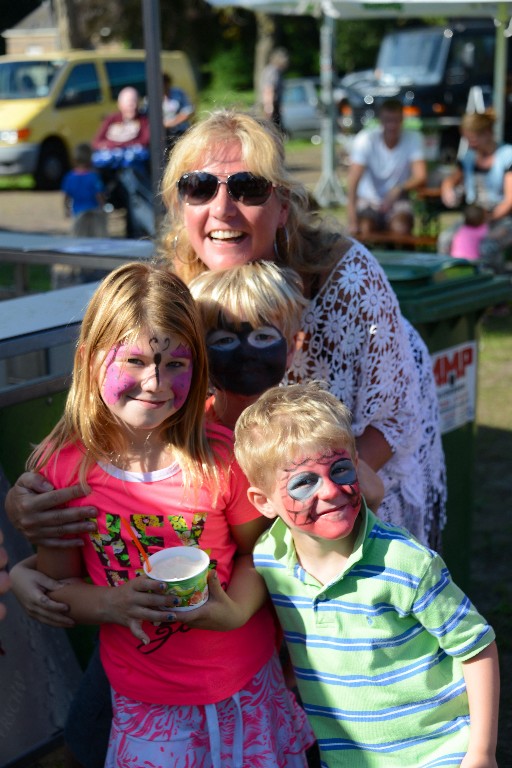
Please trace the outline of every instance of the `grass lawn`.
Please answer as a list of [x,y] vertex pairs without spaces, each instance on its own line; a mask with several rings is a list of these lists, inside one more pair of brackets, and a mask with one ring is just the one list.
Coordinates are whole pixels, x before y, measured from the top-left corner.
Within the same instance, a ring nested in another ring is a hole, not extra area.
[[504,318],[487,316],[482,324],[478,385],[476,456],[475,467],[475,500],[473,518],[471,585],[470,596],[495,629],[500,658],[502,696],[501,700],[498,757],[498,766],[512,766],[512,724],[510,720],[512,708],[512,569],[510,553],[512,549],[512,473],[511,468],[512,442],[512,316]]
[[[30,293],[34,293],[43,292],[49,290],[51,277],[51,267],[47,265],[32,264],[34,265],[24,265],[28,275],[27,284]],[[8,293],[15,287],[15,267],[11,264],[0,264],[0,298],[2,298],[2,291]]]

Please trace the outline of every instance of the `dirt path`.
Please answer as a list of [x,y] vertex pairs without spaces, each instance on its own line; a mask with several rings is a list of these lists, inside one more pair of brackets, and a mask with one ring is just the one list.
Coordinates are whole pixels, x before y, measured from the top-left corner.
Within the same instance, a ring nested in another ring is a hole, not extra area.
[[[64,216],[63,197],[62,192],[42,192],[26,189],[0,189],[0,242],[2,230],[62,235],[70,233],[71,224],[70,219]],[[321,147],[306,144],[302,147],[288,152],[288,169],[312,191],[320,176],[321,162]],[[115,211],[108,216],[109,236],[114,237],[123,237],[123,212]]]

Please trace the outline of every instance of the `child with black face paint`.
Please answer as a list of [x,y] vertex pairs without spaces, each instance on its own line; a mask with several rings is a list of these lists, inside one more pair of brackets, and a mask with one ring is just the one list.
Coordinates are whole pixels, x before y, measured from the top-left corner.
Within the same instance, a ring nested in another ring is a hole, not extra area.
[[494,631],[452,580],[440,555],[424,546],[404,529],[379,521],[366,506],[358,485],[358,460],[349,410],[317,382],[270,389],[242,413],[235,427],[235,456],[250,482],[249,497],[260,513],[275,522],[257,541],[254,551],[255,568],[264,578],[284,632],[302,702],[317,739],[324,768],[402,768],[436,766],[495,768],[499,693],[499,673]]
[[[259,395],[281,382],[301,342],[301,323],[304,310],[309,302],[304,298],[302,280],[295,270],[266,261],[258,261],[219,271],[208,271],[193,279],[188,286],[199,308],[206,338],[210,378],[215,393],[207,401],[206,415],[208,420],[233,429],[239,416],[246,407],[256,401]],[[377,511],[384,494],[382,479],[362,460],[359,465],[361,486],[367,503],[373,511]]]
[[233,430],[237,418],[245,407],[255,401],[260,394],[281,382],[298,343],[302,313],[308,302],[303,296],[301,279],[295,271],[269,262],[254,262],[225,270],[206,272],[194,279],[189,286],[199,308],[206,339],[210,378],[215,393],[207,402],[207,418]]

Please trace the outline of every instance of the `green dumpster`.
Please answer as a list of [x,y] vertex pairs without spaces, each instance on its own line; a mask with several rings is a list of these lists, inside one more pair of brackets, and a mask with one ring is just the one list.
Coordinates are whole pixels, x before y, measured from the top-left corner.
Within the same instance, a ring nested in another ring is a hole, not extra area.
[[420,333],[431,354],[440,410],[442,439],[447,468],[447,524],[443,533],[443,556],[456,582],[466,591],[469,584],[471,533],[471,523],[473,515],[473,490],[472,485],[476,424],[475,418],[477,386],[479,321],[486,309],[501,302],[512,300],[512,282],[508,277],[482,271],[472,262],[435,254],[381,251],[375,253],[396,293],[402,312]]

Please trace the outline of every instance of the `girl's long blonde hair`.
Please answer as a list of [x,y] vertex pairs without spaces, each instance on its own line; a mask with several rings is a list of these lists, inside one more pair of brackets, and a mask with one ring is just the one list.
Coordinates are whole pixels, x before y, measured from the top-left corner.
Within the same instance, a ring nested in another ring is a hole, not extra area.
[[72,381],[66,402],[64,414],[53,430],[32,453],[27,464],[28,469],[39,469],[47,463],[54,452],[69,444],[76,444],[83,455],[74,478],[68,478],[68,482],[79,480],[85,487],[88,469],[97,461],[116,463],[126,455],[128,440],[117,419],[105,404],[101,395],[99,376],[101,364],[109,351],[121,342],[131,344],[144,332],[174,334],[190,347],[193,364],[190,390],[184,405],[160,426],[162,440],[171,448],[184,473],[187,484],[207,478],[217,479],[214,459],[205,435],[204,412],[208,378],[207,359],[203,330],[195,303],[186,285],[166,267],[153,264],[132,262],[116,269],[102,281],[90,301],[83,320],[75,354]]
[[162,196],[167,209],[168,228],[162,240],[163,256],[170,261],[174,270],[188,283],[191,279],[207,269],[191,247],[183,218],[183,205],[178,196],[176,183],[184,173],[194,171],[201,165],[215,158],[216,150],[221,145],[239,141],[246,170],[272,181],[279,196],[288,203],[289,209],[286,231],[279,229],[276,234],[276,262],[292,268],[302,274],[329,271],[340,256],[339,249],[340,233],[328,228],[311,209],[311,199],[305,187],[294,179],[286,168],[284,146],[282,136],[273,123],[233,110],[218,110],[191,127],[175,145],[162,180]]

